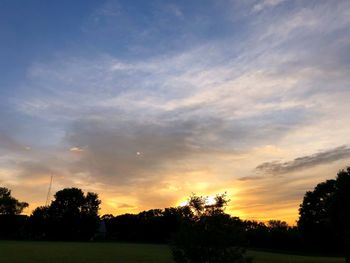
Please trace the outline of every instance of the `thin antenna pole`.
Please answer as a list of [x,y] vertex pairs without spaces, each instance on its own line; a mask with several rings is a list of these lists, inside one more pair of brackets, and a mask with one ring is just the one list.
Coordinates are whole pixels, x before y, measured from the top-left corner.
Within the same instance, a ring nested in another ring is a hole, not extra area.
[[47,195],[45,206],[48,206],[49,201],[50,197],[51,190],[53,178],[53,175],[51,175],[50,182]]

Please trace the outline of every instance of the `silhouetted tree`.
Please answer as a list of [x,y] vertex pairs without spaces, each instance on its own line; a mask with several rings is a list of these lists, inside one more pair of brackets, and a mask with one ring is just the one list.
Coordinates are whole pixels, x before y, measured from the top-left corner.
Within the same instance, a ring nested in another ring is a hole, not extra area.
[[314,247],[317,247],[327,251],[338,251],[342,248],[345,249],[346,253],[347,262],[350,262],[350,255],[348,251],[350,251],[350,169],[349,167],[338,172],[336,180],[328,180],[317,185],[313,191],[306,192],[302,204],[300,205],[298,227],[302,232],[307,243]]
[[248,244],[250,247],[257,248],[265,248],[270,246],[270,241],[269,237],[270,237],[269,233],[269,229],[265,224],[265,223],[252,220],[245,220],[247,221],[243,221],[244,227],[246,233]]
[[43,239],[47,237],[47,234],[50,230],[50,220],[49,207],[47,206],[40,206],[33,210],[31,215],[29,219],[29,231],[31,234],[32,238],[39,239]]
[[101,202],[98,198],[98,194],[88,192],[85,196],[81,189],[75,188],[67,188],[57,192],[54,199],[49,207],[39,207],[33,211],[30,220],[30,226],[35,237],[40,237],[53,239],[76,240],[84,240],[91,239],[96,232],[99,222],[98,210]]
[[183,263],[212,263],[235,262],[239,263],[248,262],[247,258],[244,255],[245,250],[241,247],[244,242],[242,221],[237,218],[233,218],[229,215],[224,213],[224,209],[228,202],[225,194],[216,196],[214,204],[208,206],[206,197],[200,197],[192,194],[188,202],[188,207],[192,212],[192,216],[183,222],[179,230],[172,243],[172,250],[175,261]]
[[300,232],[297,227],[293,227],[289,226],[286,222],[278,220],[271,220],[266,223],[255,221],[247,220],[243,222],[248,242],[248,246],[254,248],[266,248],[270,249],[291,250],[293,251],[302,250],[301,239]]
[[11,190],[4,187],[0,187],[0,238],[12,239],[13,238],[21,238],[25,236],[25,225],[27,220],[27,216],[20,215],[24,208],[28,207],[28,203],[24,202],[20,202],[15,198],[11,196]]
[[346,262],[350,263],[350,166],[338,172],[337,177],[334,184],[334,192],[330,200],[330,210],[329,214],[331,223],[338,234],[341,238],[344,243],[345,247],[346,257]]
[[287,230],[289,226],[288,225],[285,221],[277,220],[269,220],[267,224],[268,227],[272,230],[279,230],[283,231]]
[[125,241],[140,242],[163,243],[167,243],[178,230],[181,224],[185,219],[193,216],[192,211],[187,207],[174,207],[162,209],[153,209],[141,212],[138,214],[127,214],[115,216],[109,215],[102,216],[102,220],[105,222],[107,233],[107,239]]
[[167,241],[168,241],[173,238],[176,233],[178,232],[180,228],[183,223],[189,220],[193,217],[193,214],[191,210],[188,206],[185,206],[181,207],[177,207],[167,208],[163,211],[163,215],[164,229],[167,233],[166,237]]
[[297,234],[297,229],[289,226],[285,221],[277,220],[270,220],[267,222],[268,236],[267,244],[270,248],[277,249],[290,250],[294,250],[298,247],[297,242],[300,241],[299,237]]
[[335,188],[335,180],[327,180],[327,181],[320,183],[311,191],[306,192],[302,204],[300,205],[299,214],[298,226],[303,235],[305,244],[309,249],[325,251],[330,250],[334,250],[333,247],[339,247],[339,245],[335,246],[333,244],[339,244],[335,235],[333,227],[330,221],[330,209],[331,199],[333,196]]
[[114,218],[115,217],[111,214],[106,214],[102,216],[101,219],[104,220],[110,220]]
[[300,206],[299,213],[300,217],[298,223],[299,228],[306,231],[317,231],[324,228],[324,226],[329,224],[329,213],[330,199],[332,198],[335,188],[335,180],[327,180],[327,181],[320,183],[315,187],[313,191],[307,191],[305,195],[302,203]]
[[0,214],[3,215],[16,215],[22,213],[23,209],[29,206],[28,203],[24,202],[19,202],[18,200],[11,196],[11,190],[8,189],[4,187],[0,187]]

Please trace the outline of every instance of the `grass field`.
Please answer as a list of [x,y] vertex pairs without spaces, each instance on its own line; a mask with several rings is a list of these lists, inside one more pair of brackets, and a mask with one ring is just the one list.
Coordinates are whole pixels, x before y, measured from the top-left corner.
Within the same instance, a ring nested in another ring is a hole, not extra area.
[[[19,263],[17,262],[34,263],[57,263],[78,263],[82,262],[86,263],[99,262],[113,263],[118,262],[124,263],[149,262],[155,262],[159,263],[172,262],[171,255],[168,247],[164,245],[134,244],[130,243],[89,243],[67,242],[52,242],[0,241],[0,262]],[[253,256],[255,263],[342,263],[346,261],[341,258],[332,258],[310,257],[272,253],[256,251],[249,251],[249,255]]]

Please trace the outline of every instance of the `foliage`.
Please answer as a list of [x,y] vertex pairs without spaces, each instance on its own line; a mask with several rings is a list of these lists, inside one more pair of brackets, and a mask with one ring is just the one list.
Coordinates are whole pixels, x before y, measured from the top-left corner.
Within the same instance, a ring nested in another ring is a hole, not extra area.
[[67,188],[57,192],[50,206],[46,207],[39,207],[33,211],[30,220],[30,225],[33,235],[38,238],[60,239],[71,240],[86,240],[93,237],[99,224],[98,210],[101,202],[98,198],[98,195],[94,193],[87,193],[85,196],[81,189],[75,188]]
[[283,231],[287,230],[289,226],[288,225],[285,221],[277,220],[269,220],[267,224],[268,227],[272,230],[279,230]]
[[154,209],[142,212],[138,214],[126,214],[117,216],[107,215],[102,216],[102,220],[105,222],[107,231],[107,239],[125,241],[141,242],[164,243],[168,242],[174,234],[178,230],[181,223],[185,218],[192,216],[192,212],[186,207],[174,207],[170,208],[165,208],[164,210],[158,209]]
[[40,206],[33,210],[29,221],[29,230],[33,238],[37,239],[41,239],[46,237],[47,233],[49,233],[50,229],[49,221],[50,219],[49,211],[49,207],[44,206]]
[[[350,167],[346,168],[346,169],[339,171],[335,180],[328,180],[317,185],[313,191],[306,192],[302,204],[300,205],[298,227],[304,235],[305,240],[309,246],[316,246],[322,249],[327,249],[334,248],[338,250],[343,247],[343,250],[350,251]],[[347,255],[347,262],[350,262],[350,255]]]
[[331,199],[330,206],[330,220],[333,227],[341,238],[345,246],[346,256],[346,262],[350,262],[350,166],[345,169],[340,171],[337,176],[334,187],[334,192]]
[[11,196],[11,190],[8,189],[4,187],[0,187],[0,215],[17,215],[21,213],[22,213],[23,209],[29,206],[29,204],[25,202],[19,202],[18,200]]
[[27,217],[23,215],[19,215],[22,213],[23,209],[29,206],[27,202],[20,202],[15,198],[11,196],[11,190],[4,187],[0,187],[0,238],[12,239],[15,238],[22,238],[26,236],[25,226],[27,219]]
[[226,197],[226,194],[216,196],[214,204],[207,204],[207,198],[192,195],[188,202],[188,208],[192,212],[192,216],[183,221],[180,228],[175,237],[172,243],[172,248],[173,256],[176,262],[186,263],[190,263],[233,262],[241,263],[248,261],[244,254],[245,250],[241,247],[244,243],[242,222],[237,218],[233,218],[224,212],[225,207],[229,201]]
[[286,222],[278,220],[271,220],[266,223],[251,220],[243,221],[248,242],[248,246],[254,248],[275,249],[289,251],[302,251],[303,247],[301,243],[301,236],[299,231],[297,227],[289,226]]

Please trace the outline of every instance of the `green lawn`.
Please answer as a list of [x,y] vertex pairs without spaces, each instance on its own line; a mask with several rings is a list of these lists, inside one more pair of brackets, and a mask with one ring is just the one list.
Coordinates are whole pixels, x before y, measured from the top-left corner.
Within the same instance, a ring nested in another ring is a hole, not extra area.
[[[167,246],[163,245],[134,244],[130,243],[89,243],[67,242],[52,242],[0,241],[0,262],[18,263],[17,262],[34,263],[61,263],[98,262],[114,263],[119,262],[125,263],[144,262],[154,262],[158,263],[167,262],[173,262],[171,258],[171,254]],[[250,251],[248,254],[254,257],[254,263],[340,263],[345,262],[343,258],[331,258],[309,257],[271,253],[256,251]]]
[[58,263],[103,262],[111,263],[120,262],[126,263],[130,262],[155,262],[159,263],[172,262],[171,257],[171,253],[166,245],[153,245],[143,244],[121,243],[89,243],[67,242],[40,242],[0,241],[0,262],[8,262],[15,263],[19,262],[32,263],[47,263]]

